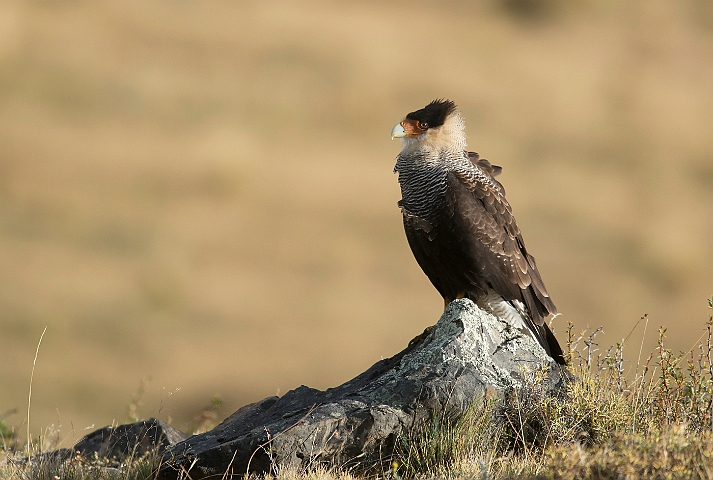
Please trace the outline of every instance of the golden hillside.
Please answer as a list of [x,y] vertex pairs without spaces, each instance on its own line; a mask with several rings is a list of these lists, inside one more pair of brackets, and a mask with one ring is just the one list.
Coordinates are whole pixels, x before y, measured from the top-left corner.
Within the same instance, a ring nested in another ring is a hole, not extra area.
[[[61,423],[60,436],[77,439],[87,426],[122,421],[141,380],[150,376],[139,412],[142,417],[156,416],[184,429],[215,393],[225,400],[218,414],[227,415],[244,403],[306,384],[320,389],[342,382],[399,349],[439,317],[443,304],[409,252],[396,203],[400,196],[392,167],[401,145],[388,139],[392,125],[437,96],[456,100],[467,119],[470,149],[504,168],[502,179],[527,243],[562,315],[553,324],[561,336],[568,319],[578,327],[604,325],[603,346],[622,340],[643,313],[651,314],[646,345],[652,345],[658,325],[668,325],[670,346],[685,351],[694,344],[708,315],[706,300],[713,292],[713,6],[704,1],[583,0],[377,1],[145,2],[7,0],[0,5],[0,416],[16,406],[20,412],[4,420],[17,427],[23,422],[33,358],[42,329],[48,327],[40,350],[33,384],[32,431]],[[630,347],[638,351],[640,328]]]

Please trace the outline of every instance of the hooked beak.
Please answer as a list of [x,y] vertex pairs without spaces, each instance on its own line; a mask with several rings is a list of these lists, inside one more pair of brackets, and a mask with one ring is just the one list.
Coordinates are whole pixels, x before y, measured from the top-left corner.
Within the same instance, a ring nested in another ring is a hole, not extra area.
[[391,139],[400,138],[406,137],[406,132],[402,124],[400,123],[393,127],[391,134]]

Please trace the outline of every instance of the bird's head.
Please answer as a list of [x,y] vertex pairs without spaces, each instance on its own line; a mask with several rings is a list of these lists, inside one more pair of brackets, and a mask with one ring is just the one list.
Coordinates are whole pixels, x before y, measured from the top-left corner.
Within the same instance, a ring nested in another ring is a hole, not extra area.
[[443,99],[437,99],[420,109],[406,115],[405,119],[392,129],[392,139],[397,138],[404,139],[404,149],[418,144],[440,150],[445,149],[464,150],[466,145],[465,140],[465,124],[463,118],[458,111],[454,102]]

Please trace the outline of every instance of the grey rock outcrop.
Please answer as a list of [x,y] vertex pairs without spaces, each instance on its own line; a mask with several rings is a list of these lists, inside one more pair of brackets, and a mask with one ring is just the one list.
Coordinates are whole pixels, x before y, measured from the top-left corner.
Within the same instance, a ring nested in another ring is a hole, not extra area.
[[487,391],[505,392],[522,385],[539,370],[546,370],[545,388],[556,390],[562,387],[567,375],[530,336],[512,328],[505,322],[481,310],[471,300],[456,300],[450,304],[435,327],[395,356],[378,362],[365,372],[340,386],[321,391],[302,386],[280,397],[270,397],[241,408],[211,431],[191,437],[165,451],[160,474],[162,478],[222,476],[226,474],[242,475],[248,472],[268,472],[284,468],[314,468],[320,466],[335,466],[367,468],[388,460],[399,436],[440,412],[457,416]]
[[32,457],[29,461],[38,462],[49,460],[62,462],[79,456],[90,459],[94,457],[117,461],[121,461],[129,457],[138,458],[148,453],[162,454],[166,449],[188,438],[186,434],[155,418],[149,420],[115,426],[108,426],[95,431],[82,438],[71,448],[64,448]]

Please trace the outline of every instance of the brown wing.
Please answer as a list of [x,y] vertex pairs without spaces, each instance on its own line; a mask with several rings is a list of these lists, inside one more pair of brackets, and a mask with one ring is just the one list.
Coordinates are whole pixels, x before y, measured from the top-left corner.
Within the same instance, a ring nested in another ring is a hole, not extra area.
[[[466,152],[470,161],[473,165],[478,167],[486,173],[492,178],[502,173],[502,166],[492,165],[487,159],[481,159],[478,153],[474,152]],[[499,186],[502,187],[502,185]]]
[[437,206],[438,214],[427,220],[412,213],[400,202],[407,239],[417,261],[432,283],[444,298],[453,299],[463,293],[475,301],[490,288],[508,301],[517,300],[525,305],[529,314],[524,319],[544,349],[560,364],[564,363],[561,347],[543,319],[557,311],[542,281],[534,259],[528,252],[501,185],[493,179],[493,173],[476,156],[472,172],[449,174],[446,201]]
[[505,190],[501,183],[494,178],[502,173],[502,166],[492,165],[487,159],[481,159],[478,153],[474,152],[467,152],[469,159],[473,165],[483,171],[498,188],[498,189],[502,195],[505,195]]
[[459,230],[464,239],[463,266],[471,271],[465,273],[473,283],[484,283],[492,288],[506,300],[519,300],[527,306],[533,321],[538,325],[543,325],[545,316],[556,313],[556,308],[549,296],[537,268],[534,257],[527,252],[521,233],[500,185],[483,179],[477,172],[469,173],[452,173],[449,178],[449,201],[452,205],[453,214],[452,219],[454,229]]

